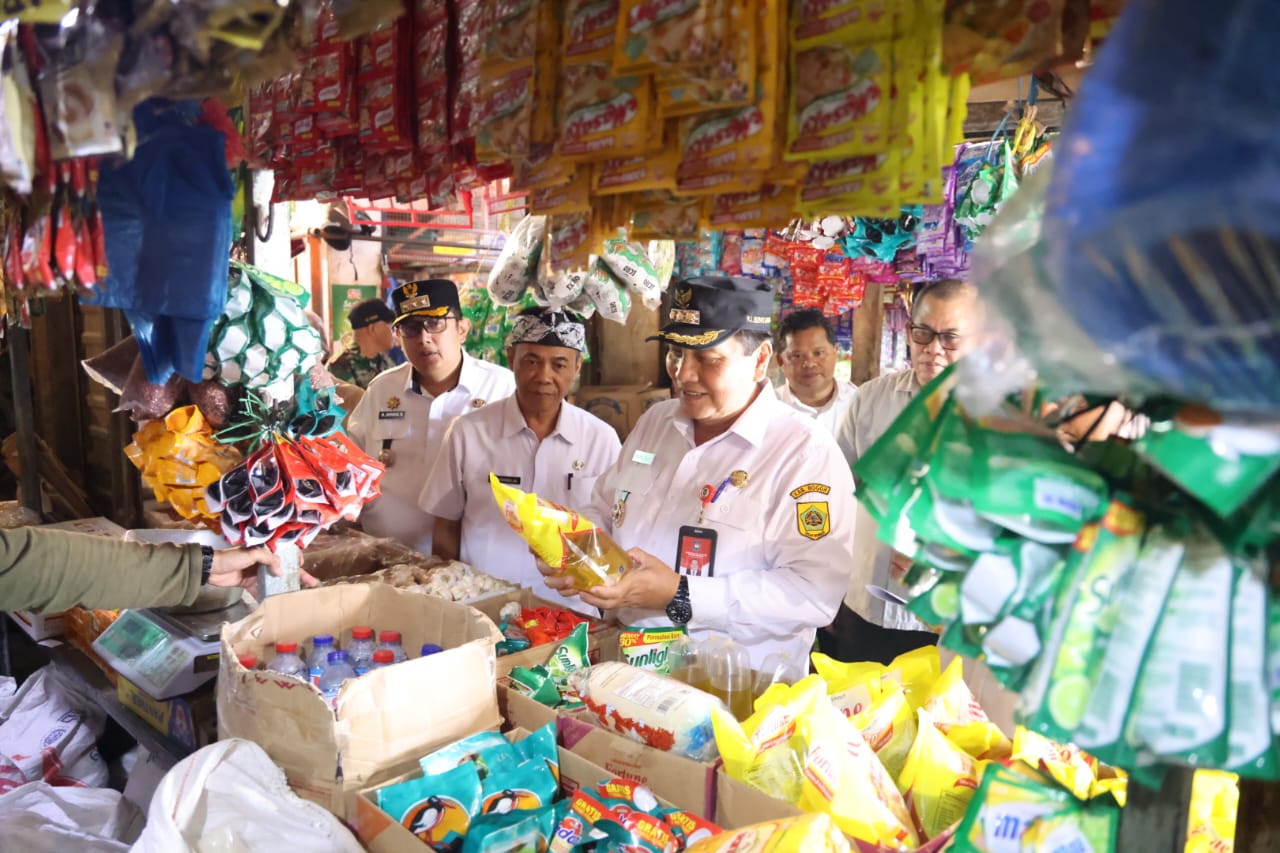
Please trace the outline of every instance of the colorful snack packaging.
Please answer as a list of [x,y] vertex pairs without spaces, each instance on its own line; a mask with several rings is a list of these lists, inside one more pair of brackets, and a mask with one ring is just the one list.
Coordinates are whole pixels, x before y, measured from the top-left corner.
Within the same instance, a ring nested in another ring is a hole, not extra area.
[[911,817],[922,838],[931,839],[963,818],[978,785],[979,769],[977,762],[950,742],[937,728],[930,713],[922,708],[918,712],[918,733],[904,766],[900,781]]
[[1239,795],[1238,779],[1234,774],[1221,771],[1200,769],[1196,771],[1193,778],[1189,812],[1186,853],[1207,853],[1232,850],[1236,836],[1236,823]]
[[619,644],[624,662],[632,666],[666,675],[670,674],[668,654],[668,647],[679,639],[687,636],[686,628],[682,627],[652,627],[628,626],[619,633]]
[[1239,563],[1236,570],[1237,578],[1232,600],[1231,622],[1229,694],[1230,708],[1227,767],[1244,776],[1275,779],[1280,770],[1269,719],[1269,695],[1266,684],[1267,616],[1270,591],[1259,566]]
[[657,310],[666,283],[660,280],[658,271],[650,260],[644,247],[637,243],[619,237],[606,240],[600,256],[600,261],[628,290],[637,295],[650,310]]
[[614,275],[603,259],[598,259],[584,278],[583,287],[584,294],[591,298],[595,305],[597,311],[603,318],[619,323],[625,323],[630,310],[631,300],[626,288]]
[[579,674],[577,684],[584,703],[606,728],[658,749],[674,752],[697,761],[712,761],[717,755],[712,716],[714,709],[726,710],[719,699],[681,682],[617,662],[602,662]]
[[678,809],[661,810],[660,815],[672,829],[679,843],[683,848],[687,848],[704,840],[722,834],[724,830],[707,819],[686,810]]
[[469,762],[441,774],[413,779],[377,790],[378,806],[433,850],[455,851],[468,833],[472,820],[480,814],[481,785],[476,766]]
[[489,275],[487,288],[494,304],[504,306],[517,304],[530,285],[534,283],[547,228],[547,218],[542,216],[526,216],[516,227],[507,239]]
[[1047,774],[1079,800],[1087,800],[1109,792],[1118,805],[1123,806],[1127,798],[1127,775],[1100,764],[1097,758],[1071,744],[1056,743],[1020,726],[1015,733],[1011,757]]
[[814,813],[781,820],[764,822],[737,830],[729,831],[687,847],[685,853],[851,853],[849,843],[829,815],[824,813]]
[[1117,849],[1120,809],[1101,801],[1082,808],[1070,808],[1045,815],[1030,824],[1022,838],[1024,851],[1057,850],[1108,851]]
[[621,0],[618,4],[617,29],[614,44],[613,68],[617,74],[636,74],[677,67],[695,67],[707,62],[717,55],[720,47],[711,37],[713,31],[710,19],[717,4],[708,1],[667,3],[650,0]]
[[574,579],[576,589],[587,591],[596,586],[615,584],[631,561],[603,529],[574,512],[504,484],[491,473],[490,482],[495,498],[507,522],[549,566]]
[[551,678],[563,696],[571,692],[571,675],[589,666],[588,655],[588,624],[584,621],[578,624],[563,641],[556,646],[548,660],[546,667]]
[[984,769],[981,782],[970,806],[956,831],[950,849],[956,853],[992,853],[996,851],[1015,853],[1030,849],[1022,841],[1032,824],[1044,817],[1062,811],[1078,810],[1080,806],[1065,791],[1011,768],[993,762]]
[[926,646],[900,655],[891,662],[884,675],[884,679],[895,681],[901,686],[909,704],[914,712],[927,701],[941,673],[941,668],[939,652],[936,646]]
[[561,694],[551,677],[547,668],[542,666],[528,667],[516,666],[510,671],[509,676],[511,688],[548,707],[556,708],[563,704]]
[[[495,759],[496,764],[505,761],[513,766],[517,763],[512,745],[500,733],[488,731],[478,733],[441,748],[420,760],[420,766],[425,776],[436,776],[468,763],[475,763],[481,779],[487,773],[488,763],[481,760],[481,755],[487,755]],[[497,756],[504,752],[510,754],[506,760]]]
[[549,848],[550,853],[567,853],[576,849],[591,836],[593,827],[599,822],[610,816],[612,812],[588,791],[577,790],[568,801],[568,807],[561,816]]
[[558,790],[558,783],[545,762],[538,757],[511,767],[503,768],[501,772],[489,772],[482,780],[482,799],[480,815],[505,814],[512,812],[538,809],[551,804]]
[[935,723],[945,734],[949,727],[964,725],[976,722],[989,722],[990,720],[963,678],[963,658],[955,657],[934,683],[929,695],[922,707],[932,715]]
[[556,728],[554,723],[549,723],[512,744],[518,757],[521,762],[539,760],[543,761],[558,784],[560,779],[559,756],[556,740]]

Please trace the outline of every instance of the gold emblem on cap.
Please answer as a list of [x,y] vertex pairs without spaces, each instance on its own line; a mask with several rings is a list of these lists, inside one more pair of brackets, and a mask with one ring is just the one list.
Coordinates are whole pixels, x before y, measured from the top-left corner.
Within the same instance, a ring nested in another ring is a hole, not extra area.
[[696,310],[682,309],[672,309],[669,314],[671,321],[678,323],[694,325],[700,325],[700,311]]
[[470,402],[471,407],[477,409],[482,407],[486,404],[486,400],[482,399],[475,399]]
[[687,308],[691,303],[693,293],[692,288],[686,287],[677,288],[673,296],[673,304],[678,307],[683,308]]
[[419,285],[415,282],[404,284],[402,290],[405,297],[410,298],[416,297],[418,293]]
[[746,471],[739,469],[732,472],[730,476],[730,483],[736,488],[744,488],[750,481],[749,475]]
[[585,461],[580,459],[576,460],[572,463],[572,467],[574,471],[582,471],[585,467]]
[[400,408],[401,402],[400,398],[396,396],[392,396],[387,400],[386,407],[390,410],[396,410]]

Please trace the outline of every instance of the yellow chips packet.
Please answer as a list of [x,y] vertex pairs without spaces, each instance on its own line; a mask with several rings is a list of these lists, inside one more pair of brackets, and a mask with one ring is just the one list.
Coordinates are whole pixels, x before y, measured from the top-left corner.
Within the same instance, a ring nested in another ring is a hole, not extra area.
[[490,473],[490,485],[505,520],[529,545],[536,555],[562,575],[573,579],[575,590],[588,591],[594,587],[615,584],[632,561],[604,530],[577,513],[500,482],[495,474]]
[[158,501],[169,503],[184,518],[218,519],[219,515],[209,510],[205,496],[205,488],[241,462],[242,456],[235,447],[218,442],[198,407],[190,405],[173,409],[161,420],[148,421],[134,433],[132,442],[124,449],[126,455],[139,470],[143,484],[153,490]]
[[915,826],[925,840],[931,839],[956,823],[963,817],[978,786],[981,770],[979,763],[952,743],[935,725],[933,716],[922,708],[917,711],[918,729],[916,740],[908,755],[900,780],[906,803]]
[[1087,800],[1109,793],[1121,807],[1127,800],[1127,775],[1124,771],[1103,764],[1095,757],[1072,744],[1062,744],[1019,726],[1012,743],[1011,757],[1046,773],[1080,800]]

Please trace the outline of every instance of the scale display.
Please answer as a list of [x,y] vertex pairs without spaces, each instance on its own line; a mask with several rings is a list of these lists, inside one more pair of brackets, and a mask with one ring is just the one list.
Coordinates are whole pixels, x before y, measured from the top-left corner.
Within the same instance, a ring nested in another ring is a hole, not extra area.
[[144,611],[127,610],[93,642],[93,649],[116,670],[156,699],[164,699],[190,692],[212,679],[217,673],[219,650],[218,640],[201,640],[165,623],[158,615]]

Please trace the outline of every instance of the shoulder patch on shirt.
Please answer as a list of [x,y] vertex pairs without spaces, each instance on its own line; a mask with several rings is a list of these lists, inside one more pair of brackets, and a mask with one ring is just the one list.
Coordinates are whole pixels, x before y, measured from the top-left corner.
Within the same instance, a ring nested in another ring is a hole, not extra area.
[[797,517],[797,524],[800,534],[814,541],[820,540],[830,533],[830,518],[828,501],[818,502],[799,502],[796,507]]
[[818,493],[824,495],[828,495],[831,491],[830,487],[824,484],[814,483],[810,483],[801,486],[791,491],[790,496],[794,499],[798,499],[807,494]]

